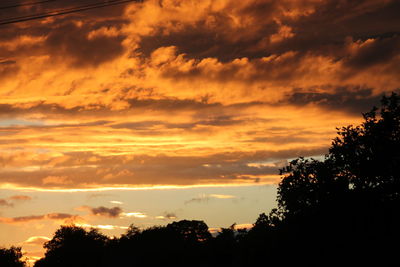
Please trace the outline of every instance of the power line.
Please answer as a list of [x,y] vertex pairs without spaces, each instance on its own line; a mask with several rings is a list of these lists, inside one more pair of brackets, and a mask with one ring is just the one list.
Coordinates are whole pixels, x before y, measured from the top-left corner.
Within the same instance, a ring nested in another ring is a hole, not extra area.
[[20,20],[28,18],[43,16],[49,15],[52,14],[67,12],[78,9],[85,8],[93,7],[102,6],[105,4],[123,1],[121,0],[109,0],[105,2],[104,1],[99,3],[93,3],[79,6],[66,8],[52,11],[48,11],[41,13],[31,15],[27,15],[16,17],[8,18],[1,20],[0,21],[1,22],[3,22],[13,20]]
[[33,20],[57,16],[74,13],[85,11],[93,9],[105,7],[133,2],[142,2],[142,0],[111,0],[109,1],[100,3],[90,4],[69,8],[42,13],[31,15],[17,17],[0,20],[0,25],[4,25]]
[[18,7],[29,6],[33,6],[33,5],[45,3],[50,2],[57,1],[55,0],[44,0],[42,1],[30,2],[18,4],[11,5],[5,6],[0,6],[0,10],[9,9]]

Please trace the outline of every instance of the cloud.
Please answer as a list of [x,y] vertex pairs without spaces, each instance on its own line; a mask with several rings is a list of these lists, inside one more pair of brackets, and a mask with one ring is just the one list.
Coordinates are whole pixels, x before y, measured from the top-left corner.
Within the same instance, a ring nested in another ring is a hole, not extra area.
[[[400,83],[399,68],[400,2],[393,0],[330,1],[260,0],[239,1],[233,0],[212,1],[208,0],[150,0],[24,23],[11,24],[4,28],[0,37],[0,151],[0,184],[1,188],[70,189],[93,189],[101,187],[182,186],[227,184],[278,183],[278,173],[281,163],[298,156],[316,156],[325,154],[337,127],[361,122],[360,114],[377,104],[382,94],[398,89]],[[72,7],[71,1],[59,0],[35,6],[37,12]],[[12,9],[9,16],[30,15],[31,9]],[[13,200],[5,199],[1,205],[13,204]]]
[[360,114],[367,111],[373,107],[378,105],[383,95],[373,95],[373,90],[369,88],[364,88],[356,86],[357,87],[338,87],[328,91],[330,92],[323,92],[327,90],[323,90],[319,91],[318,88],[310,88],[308,92],[303,90],[293,91],[285,101],[288,103],[301,106],[311,104],[317,105],[328,110],[334,110],[336,109],[353,113]]
[[[65,60],[64,54],[70,56],[69,62],[75,67],[84,67],[88,65],[96,66],[102,63],[110,60],[122,54],[124,50],[122,43],[124,36],[120,34],[116,28],[111,28],[111,23],[105,26],[103,21],[100,25],[94,25],[70,23],[65,23],[55,26],[46,39],[44,43],[48,50],[56,59],[61,56],[61,60]],[[73,32],[74,34],[68,36],[68,33]]]
[[18,202],[31,200],[32,198],[30,196],[22,195],[13,195],[15,196],[11,196],[5,199],[0,199],[0,206],[10,207],[14,207],[14,205]]
[[[133,157],[129,155],[101,156],[91,153],[77,153],[63,161],[58,161],[59,157],[43,156],[49,167],[23,169],[17,166],[15,167],[3,168],[3,174],[8,176],[9,181],[29,187],[43,187],[42,179],[51,176],[64,176],[72,183],[53,185],[49,184],[45,185],[48,189],[77,188],[94,188],[100,186],[118,187],[135,186],[144,186],[152,184],[169,185],[183,185],[217,183],[254,183],[260,180],[266,183],[274,183],[277,178],[278,166],[268,165],[257,167],[249,165],[249,163],[269,160],[274,161],[301,156],[309,156],[325,154],[326,148],[322,148],[304,149],[300,148],[274,151],[262,151],[219,153],[202,156],[174,156],[160,155],[156,156],[140,155]],[[16,162],[21,165],[23,158],[29,155],[21,155],[21,160]],[[31,180],[22,179],[29,173]],[[96,162],[93,166],[92,157],[96,157]],[[94,182],[91,177],[98,177]],[[61,162],[55,165],[54,161]],[[40,163],[43,159],[38,159]]]
[[50,240],[52,240],[51,239],[45,236],[34,236],[30,237],[22,243],[24,244],[22,245],[37,246],[41,246],[46,242]]
[[123,217],[130,217],[141,218],[145,218],[148,216],[144,213],[140,212],[128,212],[126,213],[124,212],[120,214],[122,218]]
[[83,220],[78,216],[65,213],[51,213],[47,214],[41,215],[36,215],[24,216],[8,218],[6,217],[1,217],[0,219],[0,223],[12,224],[17,223],[23,223],[32,221],[45,220],[52,220],[61,221],[65,223],[71,223],[73,222]]
[[147,215],[141,212],[124,212],[122,208],[115,206],[117,207],[108,208],[103,206],[95,207],[86,206],[82,206],[77,208],[77,210],[88,210],[91,214],[95,216],[99,216],[111,218],[119,218],[130,217],[141,218],[145,218],[148,216]]
[[42,183],[45,185],[49,184],[52,185],[63,185],[72,183],[72,181],[68,180],[69,179],[65,176],[48,176],[42,179]]
[[198,203],[207,203],[211,200],[216,199],[234,199],[238,197],[232,195],[216,194],[202,194],[189,200],[185,201],[185,204]]
[[0,199],[0,206],[12,207],[14,205],[7,200],[5,199]]
[[400,47],[400,35],[394,35],[394,36],[383,38],[371,38],[364,41],[362,40],[358,40],[354,41],[350,38],[348,41],[349,58],[347,59],[346,64],[349,67],[357,69],[361,69],[371,67],[380,64],[384,64],[390,61],[398,55],[398,51]]
[[125,230],[130,228],[125,226],[109,225],[96,225],[86,224],[77,223],[76,226],[88,228],[95,228],[103,230],[112,230],[121,229]]
[[[84,66],[96,66],[106,61],[111,60],[123,52],[122,42],[125,38],[120,29],[126,21],[120,18],[125,7],[122,5],[119,6],[107,7],[106,17],[103,10],[96,9],[97,12],[88,11],[83,13],[75,13],[68,16],[55,17],[44,21],[32,21],[25,23],[13,24],[9,24],[2,39],[6,44],[0,52],[11,55],[17,55],[22,54],[18,50],[22,48],[30,51],[30,56],[37,56],[50,55],[51,60],[64,60],[73,66],[80,68]],[[49,3],[41,5],[35,5],[35,9],[14,8],[9,10],[8,17],[19,17],[67,8],[75,7],[77,4],[71,3],[67,1],[57,1],[57,3]],[[70,32],[75,33],[70,36]],[[69,38],[64,37],[69,34]],[[21,32],[25,34],[18,34]]]
[[119,216],[123,211],[120,207],[116,207],[108,208],[103,206],[97,207],[91,207],[85,206],[85,208],[89,210],[93,215],[107,217],[111,218],[115,218]]
[[210,194],[209,197],[219,199],[233,199],[237,197],[232,195],[216,194]]
[[115,204],[119,204],[120,205],[125,204],[123,202],[114,200],[112,201],[110,201],[110,203]]
[[27,201],[32,200],[32,197],[25,195],[14,195],[8,198],[11,200],[20,201]]
[[154,217],[157,219],[164,220],[173,220],[178,218],[176,214],[172,212],[166,212],[162,215]]
[[109,197],[114,196],[113,194],[101,193],[95,193],[88,195],[89,200],[90,199],[97,198]]

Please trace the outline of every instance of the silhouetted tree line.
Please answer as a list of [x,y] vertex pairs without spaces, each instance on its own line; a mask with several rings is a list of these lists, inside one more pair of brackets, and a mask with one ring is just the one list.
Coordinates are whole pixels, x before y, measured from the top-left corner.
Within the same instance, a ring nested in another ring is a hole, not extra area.
[[[109,238],[94,229],[88,230],[75,226],[62,226],[44,246],[46,250],[45,257],[35,263],[35,267],[56,267],[149,266],[178,267],[182,266],[199,267],[216,266],[220,267],[257,266],[400,266],[400,215],[400,97],[394,93],[388,97],[383,97],[381,108],[375,108],[364,114],[364,122],[357,127],[349,126],[338,129],[338,134],[323,161],[312,159],[298,158],[280,171],[283,178],[278,187],[277,207],[268,214],[261,214],[250,230],[235,230],[234,225],[229,228],[224,228],[214,237],[210,233],[205,222],[183,220],[163,226],[156,226],[142,230],[133,226],[119,238]],[[21,256],[20,250],[13,248],[17,258]],[[8,257],[2,251],[1,258]],[[20,265],[5,265],[0,266],[22,266]]]
[[13,246],[9,248],[0,248],[0,266],[3,267],[24,267],[26,263],[22,258],[23,258],[23,254],[20,247],[15,247]]

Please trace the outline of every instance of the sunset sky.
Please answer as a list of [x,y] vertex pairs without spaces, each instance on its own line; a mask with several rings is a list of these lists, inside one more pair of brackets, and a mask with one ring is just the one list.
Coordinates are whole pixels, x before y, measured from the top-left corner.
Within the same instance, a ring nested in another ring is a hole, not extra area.
[[253,223],[261,212],[269,212],[275,205],[276,187],[279,182],[279,169],[298,156],[321,158],[326,152],[337,132],[334,128],[362,122],[362,114],[378,103],[382,95],[400,88],[400,0],[147,0],[104,7],[81,12],[15,23],[3,23],[9,19],[108,1],[100,0],[63,0],[43,1],[3,0],[0,7],[0,246],[19,245],[33,258],[43,255],[42,245],[60,225],[73,223],[86,227],[96,227],[109,236],[122,234],[131,223],[141,227],[166,224],[174,220],[187,219],[204,220],[210,228],[227,227],[234,223],[246,225]]

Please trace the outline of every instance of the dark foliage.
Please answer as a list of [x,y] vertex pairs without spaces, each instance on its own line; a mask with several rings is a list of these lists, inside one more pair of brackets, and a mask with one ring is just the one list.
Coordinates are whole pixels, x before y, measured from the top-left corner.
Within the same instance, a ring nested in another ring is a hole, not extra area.
[[224,228],[214,237],[209,233],[207,225],[201,221],[191,221],[185,220],[141,230],[133,226],[119,238],[110,239],[93,230],[87,231],[78,227],[61,227],[50,241],[45,244],[47,251],[45,257],[36,263],[35,267],[76,266],[167,266],[205,266],[225,267],[248,266],[395,266],[398,261],[400,227],[400,97],[394,93],[390,96],[383,98],[381,107],[364,114],[365,121],[359,126],[350,126],[338,129],[338,137],[334,139],[331,148],[323,161],[301,158],[294,160],[280,172],[283,178],[278,187],[277,209],[272,210],[269,215],[261,214],[250,230],[236,230],[233,224],[230,228]]
[[36,262],[35,266],[42,267],[56,266],[61,267],[74,266],[78,267],[93,266],[101,266],[105,252],[107,242],[108,238],[94,229],[87,231],[80,227],[74,226],[61,226],[61,228],[56,231],[52,239],[44,244],[44,248],[47,250],[44,258]]
[[23,255],[20,247],[12,247],[8,248],[0,248],[0,266],[3,267],[22,267],[26,266],[26,262],[22,260]]
[[[400,97],[394,93],[390,96],[383,98],[381,107],[364,114],[365,121],[358,127],[349,126],[338,129],[338,136],[334,139],[331,147],[323,162],[301,158],[294,161],[281,171],[285,176],[278,187],[278,208],[283,217],[281,231],[287,234],[286,243],[292,245],[299,262],[312,266],[331,266],[349,264],[356,266],[390,266],[397,261],[398,242],[400,235],[400,211],[399,207],[400,201]],[[315,256],[306,255],[312,247]]]

